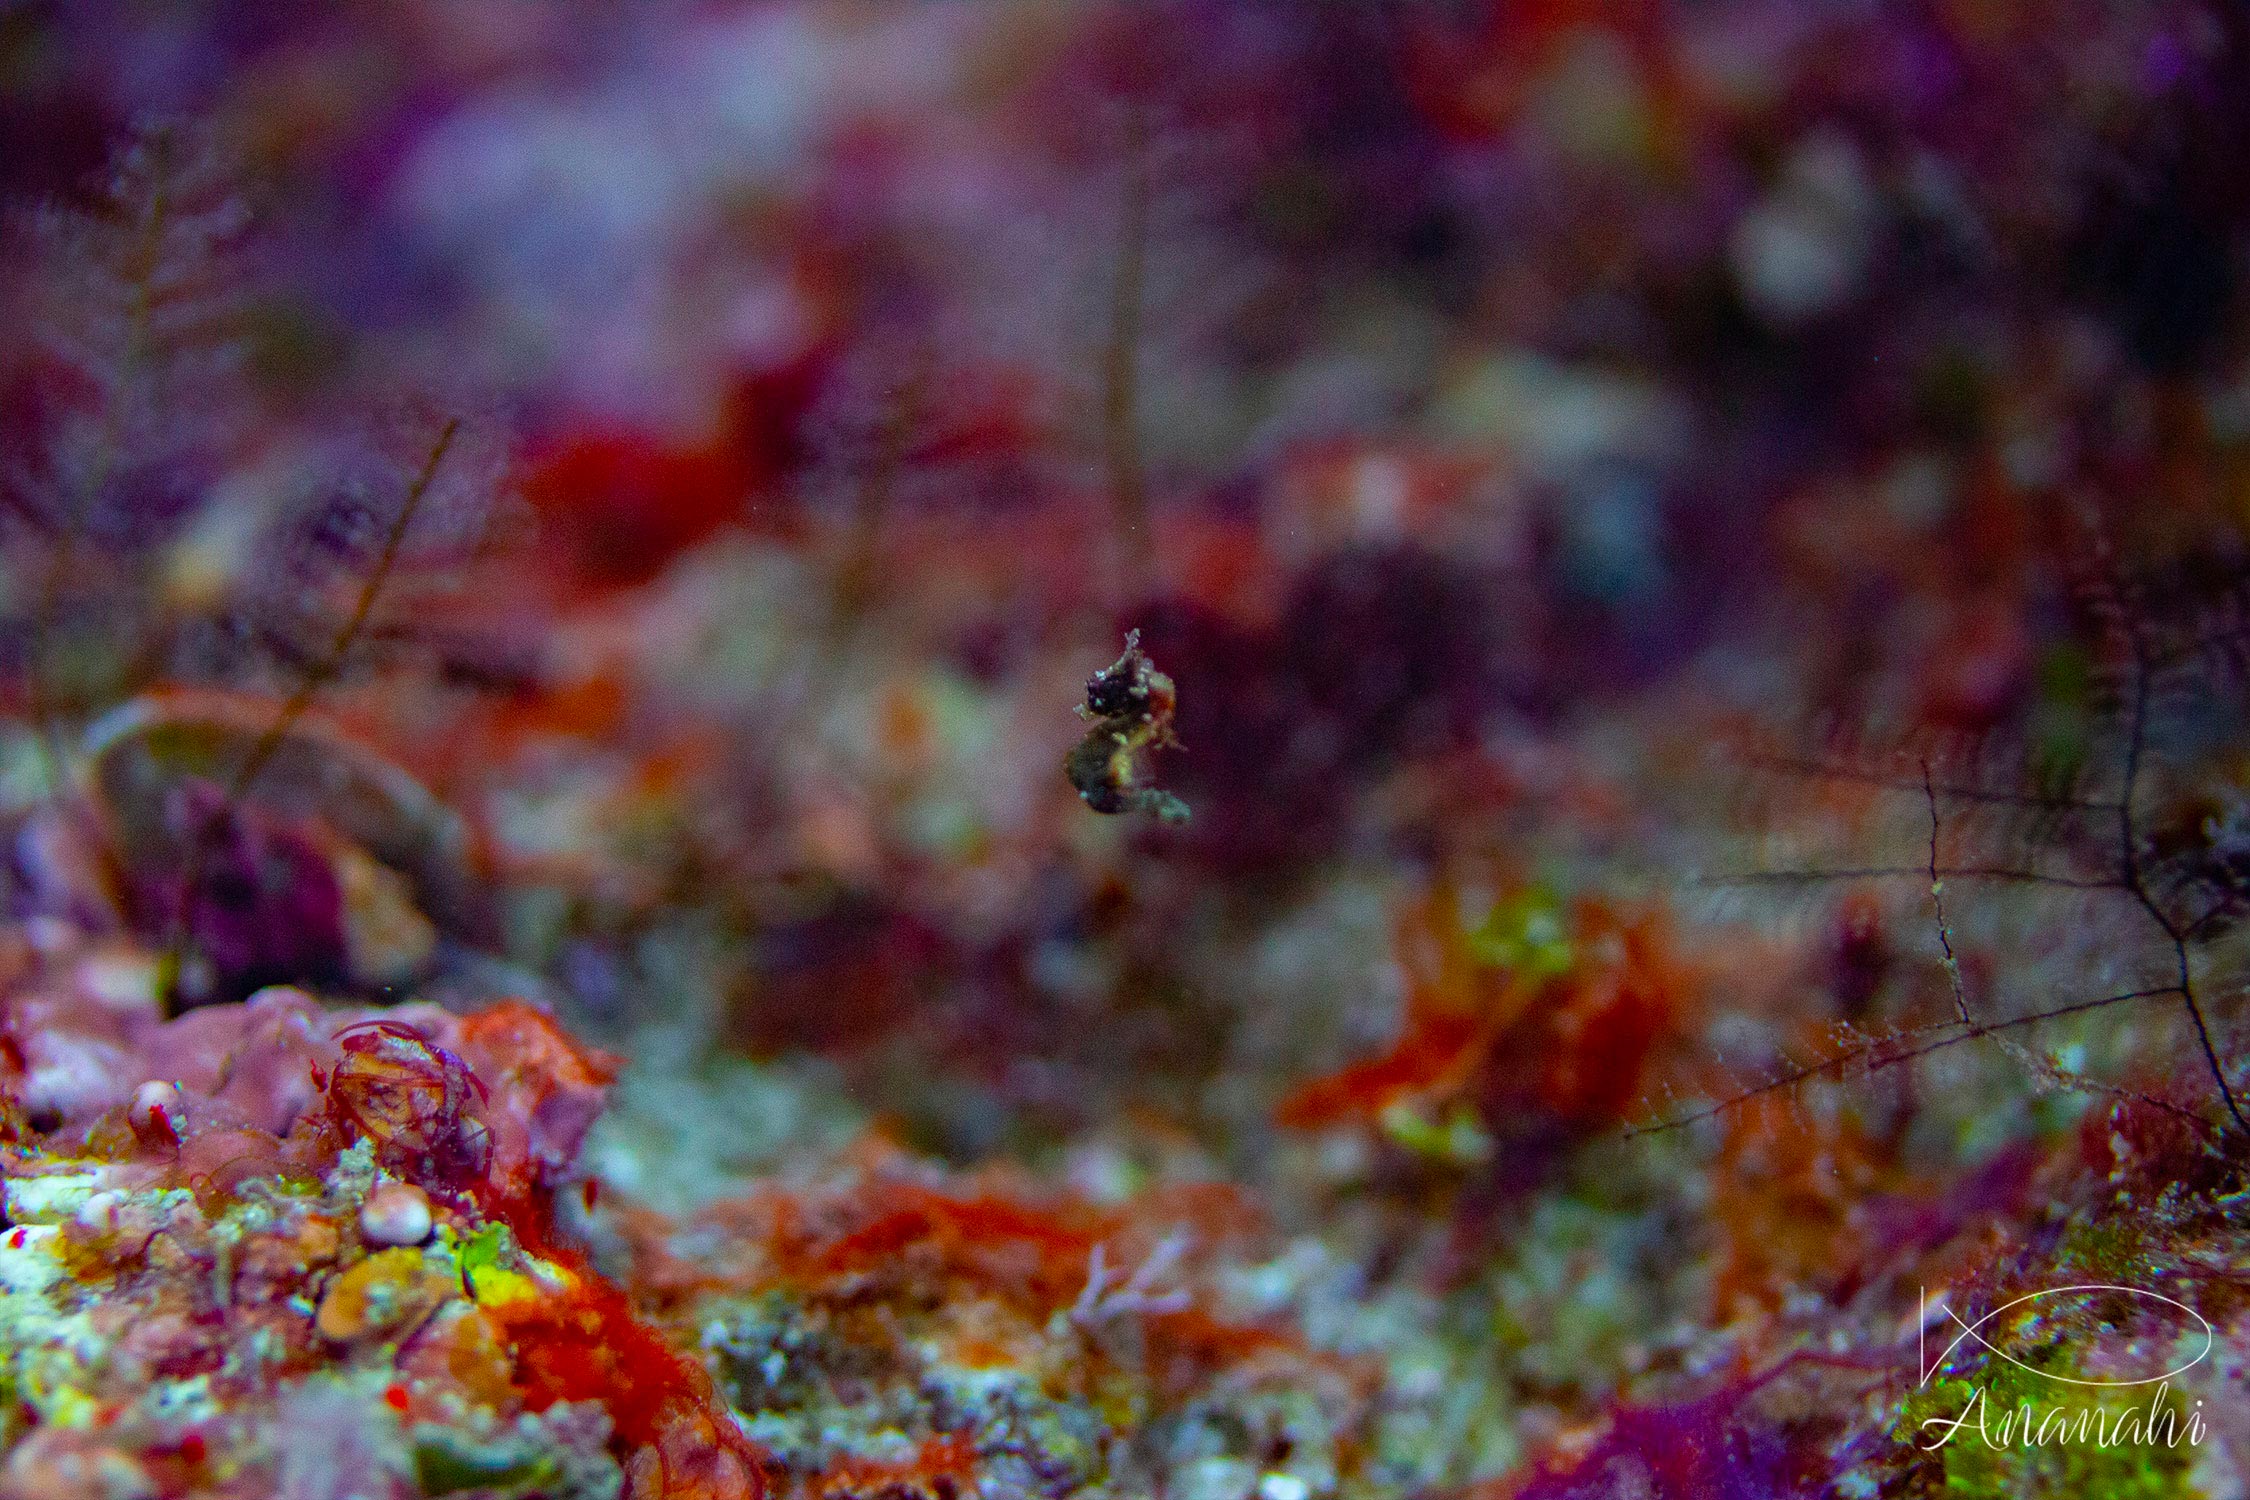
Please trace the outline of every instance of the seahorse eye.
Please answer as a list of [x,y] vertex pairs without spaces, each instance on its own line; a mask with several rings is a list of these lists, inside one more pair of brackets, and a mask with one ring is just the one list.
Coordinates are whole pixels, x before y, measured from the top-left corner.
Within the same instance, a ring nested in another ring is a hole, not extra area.
[[1086,698],[1089,709],[1100,717],[1112,717],[1133,711],[1145,697],[1131,673],[1105,671],[1088,679]]

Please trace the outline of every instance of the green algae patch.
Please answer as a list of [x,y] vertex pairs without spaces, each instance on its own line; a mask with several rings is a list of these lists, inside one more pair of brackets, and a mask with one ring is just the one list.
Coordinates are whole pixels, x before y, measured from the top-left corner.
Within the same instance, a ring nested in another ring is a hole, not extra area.
[[562,1466],[555,1457],[518,1446],[483,1446],[443,1429],[430,1429],[418,1437],[411,1452],[416,1482],[425,1496],[437,1497],[469,1491],[504,1494],[551,1490],[562,1476]]
[[2070,1383],[2077,1370],[2056,1358],[2032,1368],[1995,1358],[1977,1375],[1936,1377],[1909,1395],[1892,1430],[1897,1443],[1912,1451],[1913,1493],[1954,1500],[2027,1500],[2031,1497],[2101,1496],[2108,1500],[2164,1500],[2201,1494],[2188,1478],[2198,1444],[2209,1436],[2196,1402],[2167,1383],[2108,1387]]

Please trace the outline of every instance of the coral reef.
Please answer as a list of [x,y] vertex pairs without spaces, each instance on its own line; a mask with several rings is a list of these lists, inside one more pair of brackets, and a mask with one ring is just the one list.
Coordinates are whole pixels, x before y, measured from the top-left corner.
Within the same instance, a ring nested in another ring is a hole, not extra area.
[[0,582],[0,1496],[8,1500],[658,1500],[1932,1500],[1938,1496],[2230,1497],[2250,1493],[2250,699],[2250,18],[2224,0],[1289,5],[1282,0],[175,7],[33,0],[0,11]]

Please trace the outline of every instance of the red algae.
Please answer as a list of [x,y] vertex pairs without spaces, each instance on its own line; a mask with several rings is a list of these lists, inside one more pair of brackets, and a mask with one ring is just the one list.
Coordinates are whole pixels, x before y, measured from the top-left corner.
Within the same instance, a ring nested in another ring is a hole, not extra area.
[[[1456,892],[1442,884],[1401,923],[1401,961],[1410,977],[1405,1028],[1391,1050],[1297,1085],[1278,1106],[1280,1123],[1301,1130],[1351,1123],[1370,1126],[1465,1108],[1490,1132],[1536,1132],[1539,1120],[1575,1132],[1597,1132],[1616,1125],[1634,1109],[1647,1087],[1645,1070],[1665,1039],[1683,1023],[1696,980],[1674,951],[1660,915],[1625,915],[1594,899],[1555,909],[1536,893],[1498,904],[1484,926],[1474,931],[1458,917]],[[1504,931],[1510,923],[1553,926],[1538,936]]]
[[2250,112],[2250,13],[2224,0],[1914,5],[1224,4],[137,6],[10,6],[0,44],[0,1100],[0,1500],[1737,1500],[2180,1500],[2250,1494],[2250,981]]
[[601,1112],[607,1087],[614,1081],[620,1060],[575,1040],[549,1015],[518,998],[485,1006],[462,1019],[456,1040],[483,1092],[480,1101],[489,1116],[502,1122],[492,1169],[495,1179],[519,1191],[535,1186],[550,1186],[575,1164],[578,1146]]
[[831,1500],[955,1500],[971,1491],[977,1470],[974,1446],[965,1436],[955,1435],[925,1439],[911,1459],[892,1461],[845,1459],[813,1479],[810,1493]]
[[760,1450],[736,1426],[707,1371],[673,1347],[663,1334],[635,1314],[623,1292],[580,1267],[563,1291],[501,1302],[493,1315],[512,1354],[515,1383],[531,1411],[542,1411],[558,1402],[593,1401],[610,1415],[614,1443],[637,1459],[628,1465],[628,1494],[700,1500],[756,1500],[765,1494]]

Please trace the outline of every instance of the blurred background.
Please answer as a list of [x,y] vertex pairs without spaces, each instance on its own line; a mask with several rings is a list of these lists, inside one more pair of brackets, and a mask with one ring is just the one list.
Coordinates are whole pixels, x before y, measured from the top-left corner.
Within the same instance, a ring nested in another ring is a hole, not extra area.
[[[1620,1136],[1952,1012],[1952,984],[2007,1015],[2131,988],[2173,955],[2115,902],[2114,804],[2132,801],[2198,937],[2222,938],[2249,858],[2237,679],[2227,672],[2250,507],[2250,14],[2223,0],[1854,0],[1012,3],[15,4],[0,5],[0,319],[0,792],[10,812],[12,912],[159,951],[181,1009],[288,983],[363,999],[529,995],[632,1062],[588,1160],[626,1198],[677,1215],[776,1174],[816,1178],[869,1131],[946,1170],[1002,1168],[1107,1203],[1168,1183],[1227,1183],[1264,1216],[1235,1293],[1382,1369],[1354,1409],[1361,1481],[1409,1489],[1506,1475],[1592,1414],[1798,1338],[1869,1288],[2036,1215],[2102,1096],[1992,1047],[1750,1100],[1689,1131]],[[1184,824],[1092,812],[1062,773],[1086,687],[1131,630],[1178,691],[1177,742],[1137,768],[1192,809]],[[2215,1080],[2176,1009],[2116,1007],[2043,1031],[2046,1066],[2210,1113]],[[1958,969],[1942,961],[1927,897],[1938,863],[2053,874],[1955,886]],[[105,833],[99,861],[50,812],[70,786]],[[183,861],[183,817],[229,816],[223,849]]]

